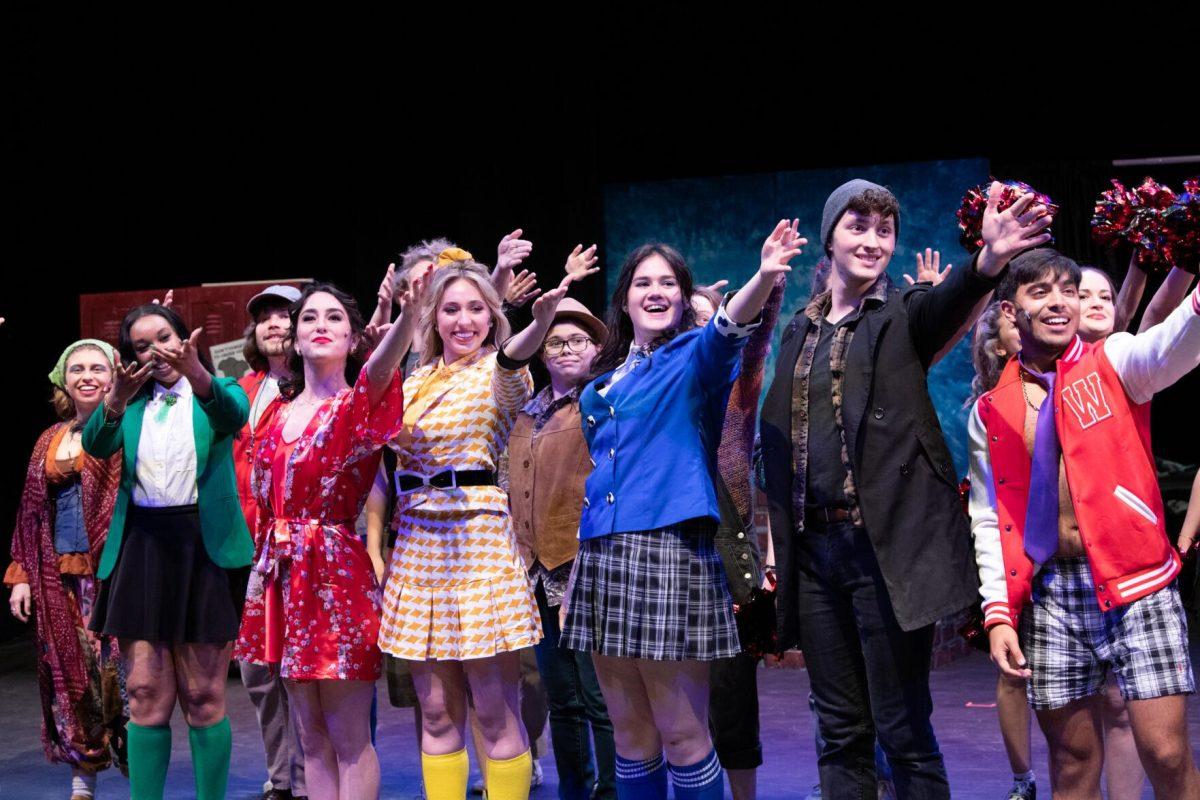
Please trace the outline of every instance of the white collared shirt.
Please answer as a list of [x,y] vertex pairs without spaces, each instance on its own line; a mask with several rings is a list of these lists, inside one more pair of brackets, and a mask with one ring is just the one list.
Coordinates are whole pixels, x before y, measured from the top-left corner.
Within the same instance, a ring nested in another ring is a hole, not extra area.
[[250,410],[249,423],[249,429],[255,432],[263,414],[272,402],[281,395],[278,378],[269,374],[263,379]]
[[[136,455],[136,480],[132,495],[134,505],[144,507],[165,507],[195,504],[198,498],[197,479],[197,461],[193,425],[193,390],[186,378],[180,378],[174,386],[167,388],[156,382],[144,408],[141,432]],[[168,404],[167,395],[174,395],[175,403]]]

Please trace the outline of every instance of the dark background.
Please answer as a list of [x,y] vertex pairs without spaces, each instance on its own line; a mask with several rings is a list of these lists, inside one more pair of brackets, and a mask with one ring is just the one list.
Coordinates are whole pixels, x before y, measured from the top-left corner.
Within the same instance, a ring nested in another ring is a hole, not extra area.
[[[1026,180],[1064,206],[1055,232],[1062,250],[1091,263],[1109,264],[1086,237],[1092,203],[1112,176],[1135,182],[1147,173],[1175,185],[1200,167],[1114,169],[1112,159],[1200,153],[1200,138],[1182,124],[1196,109],[1171,81],[1175,64],[1166,45],[1155,56],[1153,81],[1132,69],[1109,73],[1104,50],[1075,59],[1058,50],[988,49],[975,43],[878,51],[881,30],[868,40],[802,48],[787,45],[777,23],[678,21],[665,11],[569,23],[499,19],[469,39],[453,22],[273,17],[268,10],[234,19],[118,17],[95,11],[50,19],[34,5],[8,7],[3,27],[3,289],[0,293],[0,354],[6,362],[5,417],[9,423],[0,462],[0,548],[5,552],[30,447],[51,419],[46,375],[63,346],[78,336],[78,294],[221,281],[311,276],[335,280],[369,306],[384,269],[400,249],[421,238],[446,235],[490,263],[499,237],[518,226],[536,243],[530,265],[554,276],[572,245],[603,240],[602,187],[608,182],[962,157],[990,158],[993,175]],[[1155,442],[1164,457],[1195,463],[1191,382],[1155,403]],[[602,279],[577,286],[576,295],[595,310],[603,309]],[[601,266],[613,268],[624,254],[601,254]],[[0,640],[15,629],[4,612]]]

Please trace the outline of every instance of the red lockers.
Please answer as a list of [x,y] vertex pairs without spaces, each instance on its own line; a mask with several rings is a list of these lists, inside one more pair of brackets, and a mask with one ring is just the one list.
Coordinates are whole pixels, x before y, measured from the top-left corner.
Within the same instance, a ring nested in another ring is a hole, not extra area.
[[[242,340],[250,320],[245,310],[248,300],[270,285],[282,283],[299,287],[310,279],[285,280],[227,283],[175,288],[173,306],[192,329],[202,326],[201,344],[206,348],[218,347],[218,353],[228,354],[241,349],[233,344]],[[164,297],[167,290],[163,288],[121,292],[86,294],[80,296],[80,329],[83,337],[103,339],[116,346],[121,322],[127,312],[134,306]],[[218,372],[236,377],[237,368],[227,361],[224,370],[221,363],[215,363]],[[215,353],[214,362],[221,360]]]

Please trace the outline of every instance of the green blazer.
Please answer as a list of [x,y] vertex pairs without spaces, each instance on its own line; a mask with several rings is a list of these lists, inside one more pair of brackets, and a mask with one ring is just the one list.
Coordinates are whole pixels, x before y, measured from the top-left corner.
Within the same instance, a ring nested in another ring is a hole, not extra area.
[[[226,569],[248,566],[253,558],[254,546],[238,499],[232,450],[233,439],[246,422],[249,412],[249,398],[234,379],[213,377],[211,398],[205,402],[193,396],[193,425],[197,463],[198,507],[205,550],[214,563]],[[124,447],[122,479],[107,539],[101,556],[97,577],[105,580],[112,572],[121,548],[126,516],[136,478],[136,458],[149,391],[143,391],[130,401],[121,419],[108,420],[103,404],[90,417],[82,433],[83,448],[92,456],[105,459]]]

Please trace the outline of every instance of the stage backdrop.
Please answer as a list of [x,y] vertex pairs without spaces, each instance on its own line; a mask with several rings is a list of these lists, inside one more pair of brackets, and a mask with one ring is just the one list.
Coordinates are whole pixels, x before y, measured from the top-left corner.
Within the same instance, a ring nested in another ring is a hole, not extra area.
[[[904,285],[903,273],[915,274],[916,253],[930,247],[941,251],[943,268],[948,261],[958,268],[967,266],[969,258],[959,244],[955,212],[966,189],[988,180],[988,161],[969,159],[607,185],[604,209],[608,294],[612,292],[623,258],[635,247],[647,241],[661,241],[680,249],[702,285],[724,278],[735,288],[756,271],[762,242],[780,218],[799,218],[801,231],[812,243],[792,263],[794,268],[767,366],[764,392],[774,373],[774,355],[784,323],[808,300],[812,272],[822,253],[818,242],[820,217],[825,199],[833,189],[851,178],[862,177],[891,188],[901,203],[900,240],[888,270],[892,280]],[[973,374],[968,343],[966,339],[930,371],[929,387],[960,476],[966,473],[966,412],[963,407]]]

